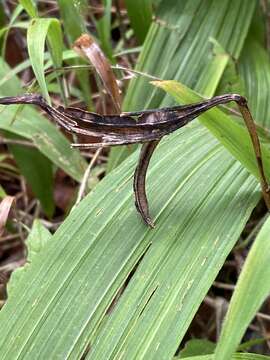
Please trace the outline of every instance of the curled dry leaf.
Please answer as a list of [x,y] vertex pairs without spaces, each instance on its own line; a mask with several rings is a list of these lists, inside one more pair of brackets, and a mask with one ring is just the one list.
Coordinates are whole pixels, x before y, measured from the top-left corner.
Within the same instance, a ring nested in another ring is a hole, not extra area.
[[43,97],[37,94],[28,94],[20,96],[12,97],[0,98],[0,104],[8,105],[21,103],[26,104],[34,104],[40,107],[54,120],[61,126],[71,133],[82,134],[103,139],[100,143],[80,144],[73,145],[82,148],[88,148],[130,144],[135,143],[144,143],[141,150],[140,157],[134,176],[134,188],[136,203],[136,207],[146,224],[153,227],[154,225],[149,214],[149,210],[145,187],[146,172],[152,155],[161,138],[184,126],[204,112],[218,105],[227,103],[232,101],[236,102],[243,117],[251,138],[255,154],[260,175],[262,191],[268,209],[270,209],[270,197],[269,188],[264,171],[262,160],[260,143],[257,135],[256,128],[245,98],[237,94],[227,94],[215,97],[195,104],[134,112],[128,112],[117,115],[102,115],[70,107],[65,109],[61,106],[56,108],[49,106],[46,102]]
[[15,197],[11,196],[7,196],[1,201],[0,206],[0,235],[1,237],[4,232],[4,230],[10,211],[12,206],[15,200]]
[[101,79],[107,91],[112,98],[115,109],[115,113],[121,113],[121,100],[120,91],[116,79],[109,62],[100,48],[97,43],[93,40],[91,36],[87,34],[82,34],[75,42],[73,46],[74,50],[81,56],[85,58],[86,57],[94,67]]

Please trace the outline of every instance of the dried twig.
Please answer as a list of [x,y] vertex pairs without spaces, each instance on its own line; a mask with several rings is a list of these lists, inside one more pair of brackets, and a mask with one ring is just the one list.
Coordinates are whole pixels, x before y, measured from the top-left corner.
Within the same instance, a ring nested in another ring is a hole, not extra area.
[[98,148],[106,146],[124,145],[136,143],[146,143],[141,150],[140,159],[134,177],[134,188],[137,208],[146,224],[153,227],[154,225],[149,214],[149,211],[145,188],[145,178],[149,162],[153,153],[161,138],[186,125],[201,114],[218,105],[225,104],[232,101],[236,102],[244,120],[251,138],[256,158],[259,171],[262,190],[266,205],[270,210],[270,193],[263,166],[260,144],[257,134],[255,125],[250,112],[245,98],[237,94],[227,94],[215,97],[195,104],[134,112],[128,112],[117,115],[102,115],[71,107],[65,109],[61,106],[54,108],[48,105],[41,95],[34,94],[28,94],[15,97],[8,97],[0,99],[0,104],[8,105],[13,104],[34,104],[39,106],[61,126],[71,133],[87,135],[92,137],[101,138],[100,142],[87,144],[73,144],[73,146],[85,149],[92,148]]
[[97,149],[88,166],[84,174],[78,194],[75,206],[76,205],[81,201],[85,192],[85,190],[87,186],[87,182],[89,178],[90,173],[93,166],[100,154],[102,150],[102,148],[98,148],[100,149]]
[[14,203],[15,197],[11,196],[7,196],[1,201],[0,206],[0,238],[4,232],[4,229],[10,212],[11,208]]
[[119,88],[116,79],[112,70],[109,62],[100,48],[90,35],[84,34],[75,41],[73,48],[77,52],[82,56],[87,58],[93,65],[102,80],[105,87],[107,91],[110,95],[113,101],[116,113],[121,113],[121,98]]

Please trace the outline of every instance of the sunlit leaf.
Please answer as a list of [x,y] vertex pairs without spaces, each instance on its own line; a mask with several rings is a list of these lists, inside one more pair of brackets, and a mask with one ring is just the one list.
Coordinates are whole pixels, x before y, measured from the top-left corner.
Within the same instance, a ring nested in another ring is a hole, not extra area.
[[[269,103],[270,81],[270,63],[269,56],[266,50],[257,42],[253,38],[249,37],[243,50],[240,60],[240,73],[245,81],[246,93],[247,98],[249,99],[250,105],[257,123],[270,130],[270,110]],[[270,137],[268,133],[268,141]],[[258,102],[260,106],[257,106]]]
[[19,0],[19,2],[27,12],[30,17],[36,17],[37,15],[37,10],[36,5],[34,1],[35,0]]
[[48,36],[52,57],[55,65],[57,67],[61,66],[62,60],[62,50],[63,50],[61,26],[58,19],[53,18],[34,18],[31,22],[27,32],[27,43],[30,61],[34,72],[42,92],[47,101],[50,103],[50,100],[45,79],[44,72],[44,50],[46,37]]

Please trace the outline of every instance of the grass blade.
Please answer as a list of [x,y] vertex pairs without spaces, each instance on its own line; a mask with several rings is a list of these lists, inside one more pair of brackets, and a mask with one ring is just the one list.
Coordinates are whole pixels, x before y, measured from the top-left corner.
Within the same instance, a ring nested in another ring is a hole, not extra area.
[[131,0],[125,0],[125,3],[132,28],[134,29],[135,34],[138,39],[140,43],[143,43],[148,31],[152,21],[152,1],[150,0],[140,0],[135,2]]
[[68,37],[69,42],[70,46],[82,33],[86,33],[87,30],[85,25],[85,21],[82,14],[86,11],[87,4],[85,0],[81,1],[78,3],[68,0],[57,0],[57,1],[64,24],[64,28],[66,36]]
[[54,64],[56,67],[60,67],[62,62],[62,35],[61,26],[58,20],[53,18],[44,19],[38,18],[34,18],[31,22],[27,32],[27,43],[29,55],[32,67],[41,90],[48,103],[51,103],[48,92],[44,72],[44,50],[46,37],[48,36],[48,39]]
[[[245,82],[246,94],[249,100],[251,109],[258,124],[262,125],[265,129],[270,129],[270,116],[269,103],[270,81],[270,65],[269,56],[266,50],[257,42],[251,37],[249,37],[241,55],[239,66],[240,73]],[[255,87],[257,91],[253,91]],[[260,106],[257,106],[258,102]],[[269,138],[269,132],[268,134],[268,140]]]
[[12,296],[13,289],[16,289],[17,284],[24,275],[23,275],[28,269],[35,256],[39,254],[50,240],[52,236],[50,232],[45,228],[39,220],[34,220],[32,228],[26,240],[27,254],[27,261],[24,266],[17,269],[11,274],[11,278],[8,284],[8,290],[9,298],[13,297]]
[[[235,353],[237,354],[233,354],[230,358],[230,360],[269,360],[269,356],[260,355],[256,354],[248,353]],[[199,356],[189,357],[185,359],[187,360],[214,360],[214,355],[205,355],[203,356]]]
[[[195,122],[164,140],[158,148],[151,165],[148,181],[151,207],[157,219],[157,228],[153,231],[145,228],[134,210],[131,180],[138,154],[131,155],[124,163],[103,179],[91,194],[85,198],[60,227],[40,256],[35,258],[18,284],[12,296],[0,314],[0,321],[4,330],[0,342],[0,350],[2,359],[12,359],[37,357],[52,358],[56,357],[65,358],[118,359],[122,356],[131,359],[145,358],[149,359],[172,358],[196,311],[231,249],[236,241],[259,198],[255,179],[234,159],[225,150],[207,130]],[[187,1],[183,13],[179,11],[181,1],[163,1],[162,6],[168,10],[163,19],[167,25],[172,15],[174,25],[184,33],[183,38],[176,44],[180,32],[165,27],[164,33],[172,37],[157,37],[158,43],[150,42],[155,50],[149,60],[145,51],[143,60],[159,72],[169,74],[166,78],[185,78],[187,85],[196,87],[197,81],[209,60],[209,34],[219,35],[223,47],[238,56],[248,29],[255,2],[245,1],[224,1],[218,4],[212,1]],[[147,85],[148,91],[133,82],[136,92],[128,95],[133,107],[141,108],[171,100],[164,100],[164,93]],[[125,291],[112,312],[112,304],[125,283]],[[161,24],[154,24],[155,32],[150,30],[151,36],[163,33]],[[164,47],[173,51],[165,53],[167,58],[163,55]],[[183,62],[179,71],[179,57]]]
[[[57,356],[78,358],[84,351],[88,343],[96,338],[102,320],[113,299],[136,264],[152,243],[128,289],[110,320],[114,326],[107,322],[107,336],[101,333],[92,349],[101,353],[101,357],[92,355],[94,359],[108,359],[108,351],[120,351],[125,344],[120,341],[122,336],[130,341],[143,341],[143,347],[134,346],[144,352],[148,349],[147,356],[151,353],[157,358],[162,354],[173,354],[193,315],[236,240],[258,198],[254,180],[222,148],[203,128],[195,124],[184,132],[175,133],[157,149],[149,174],[149,196],[153,211],[158,214],[157,227],[154,231],[146,229],[134,210],[131,180],[138,153],[134,154],[120,167],[104,179],[79,205],[70,215],[38,258],[34,260],[17,287],[13,297],[0,313],[0,321],[4,329],[0,346],[1,358],[6,359],[6,353],[15,360],[19,356],[38,356]],[[158,288],[146,309],[145,305],[158,283]],[[151,325],[157,337],[153,337],[145,328]],[[153,352],[160,340],[164,345]],[[75,299],[84,299],[79,308]],[[21,302],[17,302],[17,291],[21,294]],[[144,316],[138,321],[141,312],[145,307]],[[12,311],[15,298],[17,311]],[[182,168],[180,173],[175,172],[174,168]],[[58,336],[51,336],[52,331],[57,332]],[[206,222],[204,216],[205,212],[209,215]],[[226,241],[219,235],[226,234]],[[8,336],[11,328],[14,336]],[[127,306],[130,310],[128,317],[126,312]],[[155,324],[154,319],[163,320]],[[150,313],[154,318],[149,322]],[[163,313],[164,305],[168,310]],[[201,236],[195,236],[198,230]]]
[[[16,121],[12,123],[14,117],[16,106],[13,108],[7,107],[1,112],[0,129],[4,130],[23,137],[32,141],[43,154],[73,178],[80,181],[87,166],[86,162],[77,150],[76,151],[70,147],[70,143],[67,139],[56,127],[37,111],[32,107],[24,107],[22,112],[17,116]],[[0,88],[0,96],[7,96],[17,94],[21,92],[21,88],[19,80],[15,77],[13,77]],[[0,78],[4,77],[5,74],[9,73],[10,69],[4,61],[0,57]]]
[[[78,2],[67,0],[59,0],[57,1],[60,11],[61,17],[63,21],[64,29],[66,37],[67,37],[69,46],[71,47],[74,41],[82,34],[87,32],[85,24],[86,22],[83,15],[87,9],[87,4],[86,0]],[[91,94],[91,90],[89,78],[85,71],[77,71],[76,74],[77,77],[84,96],[84,99],[89,109],[93,109]],[[73,60],[75,61],[71,61],[72,64],[79,64],[83,63],[78,59]]]
[[110,60],[113,63],[115,63],[115,60],[113,56],[113,51],[111,43],[111,14],[112,0],[103,0],[104,12],[103,16],[98,20],[96,22],[96,26],[99,37],[101,44],[101,46],[106,55]]
[[[158,20],[154,21],[149,31],[135,69],[156,76],[161,79],[174,79],[193,89],[203,93],[197,80],[207,75],[208,69],[205,68],[216,54],[212,52],[214,38],[227,53],[232,54],[234,58],[238,58],[244,42],[255,9],[256,1],[243,2],[236,0],[234,8],[228,0],[221,3],[205,0],[188,0],[182,2],[172,1],[162,1],[157,10],[156,16]],[[124,111],[140,110],[146,108],[155,108],[163,106],[171,106],[173,102],[171,98],[158,89],[152,89],[147,78],[142,77],[131,81],[123,106]],[[112,153],[119,152],[125,153],[114,157],[122,159],[129,154],[126,149],[112,149]],[[232,39],[230,35],[233,28],[233,34],[239,34]]]
[[33,18],[38,16],[36,5],[34,1],[32,0],[19,0],[19,2],[28,14],[29,16]]
[[268,218],[258,235],[249,253],[237,283],[225,320],[215,354],[215,360],[225,360],[231,357],[232,353],[236,350],[249,324],[263,302],[270,293],[270,269],[269,265],[270,261],[270,218]]
[[[42,154],[37,149],[29,148],[24,146],[16,145],[9,145],[9,149],[15,158],[17,164],[20,170],[20,172],[26,179],[36,197],[40,200],[43,209],[46,215],[50,218],[53,214],[55,208],[53,196],[53,173],[52,162],[46,157]],[[18,137],[10,134],[5,135],[10,139],[18,139]]]

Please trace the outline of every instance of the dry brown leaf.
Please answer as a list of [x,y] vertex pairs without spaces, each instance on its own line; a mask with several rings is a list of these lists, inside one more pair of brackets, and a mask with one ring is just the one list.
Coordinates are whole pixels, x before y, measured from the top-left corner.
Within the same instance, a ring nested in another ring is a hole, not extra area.
[[15,197],[11,196],[7,196],[1,201],[0,206],[0,236],[2,236],[9,214],[10,211],[12,206],[15,199]]
[[101,79],[107,91],[112,98],[116,113],[121,113],[121,100],[120,91],[114,74],[112,70],[109,62],[100,48],[97,43],[93,40],[91,36],[87,34],[83,34],[76,40],[73,46],[74,50],[81,56],[88,59],[94,67]]

